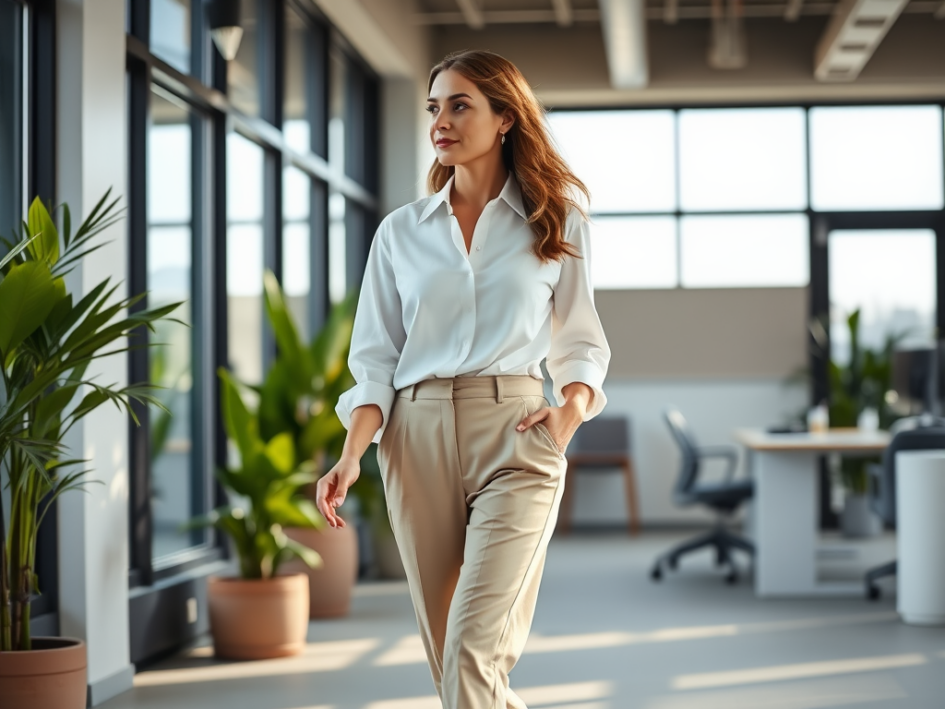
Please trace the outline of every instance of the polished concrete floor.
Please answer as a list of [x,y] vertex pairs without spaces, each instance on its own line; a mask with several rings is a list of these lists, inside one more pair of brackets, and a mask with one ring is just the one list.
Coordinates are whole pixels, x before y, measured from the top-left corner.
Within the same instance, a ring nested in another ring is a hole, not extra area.
[[[526,651],[512,675],[513,685],[531,709],[819,709],[826,706],[872,709],[945,709],[945,628],[910,627],[899,622],[891,594],[872,604],[861,599],[756,600],[747,574],[736,586],[724,585],[708,554],[692,557],[662,583],[652,583],[647,575],[653,556],[684,536],[678,533],[651,533],[632,539],[620,534],[586,534],[553,540],[531,638]],[[214,662],[209,647],[201,647],[137,674],[134,689],[102,706],[114,709],[439,709],[423,657],[405,584],[396,581],[360,584],[348,619],[311,623],[307,652],[298,658],[244,663]],[[839,563],[827,562],[833,575],[844,575],[886,553],[891,545],[881,540],[858,556],[838,554]]]

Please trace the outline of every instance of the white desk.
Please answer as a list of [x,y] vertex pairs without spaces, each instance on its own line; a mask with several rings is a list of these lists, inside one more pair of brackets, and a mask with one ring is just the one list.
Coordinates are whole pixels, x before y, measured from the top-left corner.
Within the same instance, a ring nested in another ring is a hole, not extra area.
[[849,455],[877,455],[889,445],[890,435],[884,431],[864,433],[854,429],[833,429],[825,433],[770,434],[760,430],[740,429],[734,432],[734,438],[752,453],[751,473],[755,481],[752,534],[756,546],[755,569],[755,595],[762,597],[837,595],[863,595],[863,584],[850,582],[822,582],[817,579],[818,517],[818,457],[837,451]]

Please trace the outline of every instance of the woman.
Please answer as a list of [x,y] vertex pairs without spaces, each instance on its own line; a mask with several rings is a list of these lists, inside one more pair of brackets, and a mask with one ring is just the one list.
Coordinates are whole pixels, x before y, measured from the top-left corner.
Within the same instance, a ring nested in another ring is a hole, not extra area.
[[[317,505],[333,528],[346,524],[336,511],[359,474],[359,460],[372,440],[379,443],[378,453],[395,537],[400,549],[435,686],[445,709],[520,709],[526,705],[509,689],[508,675],[521,653],[532,621],[545,555],[563,489],[564,450],[580,423],[599,413],[606,401],[601,387],[611,355],[594,306],[589,274],[587,221],[572,195],[587,191],[557,154],[547,134],[541,108],[521,73],[509,61],[485,51],[453,53],[432,69],[429,85],[430,136],[438,158],[428,174],[431,196],[394,211],[380,225],[370,251],[354,327],[349,365],[358,384],[343,395],[336,410],[348,431],[342,459],[317,484]],[[545,357],[559,407],[544,399],[540,363]]]

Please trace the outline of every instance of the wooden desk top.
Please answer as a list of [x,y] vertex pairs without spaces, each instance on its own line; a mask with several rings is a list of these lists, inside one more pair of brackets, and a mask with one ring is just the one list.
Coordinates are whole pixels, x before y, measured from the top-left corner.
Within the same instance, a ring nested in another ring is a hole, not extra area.
[[736,429],[733,435],[737,442],[752,450],[774,452],[882,452],[889,444],[891,437],[888,431],[862,432],[855,428],[836,428],[823,433],[792,433],[772,434],[760,429]]

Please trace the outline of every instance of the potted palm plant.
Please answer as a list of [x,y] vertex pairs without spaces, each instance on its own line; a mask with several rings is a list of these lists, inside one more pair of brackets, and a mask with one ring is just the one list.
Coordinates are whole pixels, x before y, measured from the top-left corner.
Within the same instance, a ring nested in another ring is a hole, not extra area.
[[114,298],[117,286],[104,279],[83,297],[75,299],[64,278],[87,255],[102,246],[92,240],[120,217],[108,192],[73,234],[68,206],[62,208],[62,231],[58,230],[48,210],[39,199],[33,201],[16,243],[4,240],[9,252],[0,261],[0,478],[9,492],[10,506],[8,525],[0,505],[0,695],[5,709],[80,709],[86,706],[86,663],[84,642],[71,638],[32,638],[30,631],[30,605],[40,586],[35,571],[36,539],[42,522],[59,496],[90,483],[80,461],[68,459],[62,439],[77,422],[105,403],[113,403],[135,418],[129,402],[156,403],[148,383],[122,387],[96,381],[86,373],[93,360],[129,350],[124,339],[168,316],[179,304],[129,314],[129,309],[145,297]]
[[267,439],[262,437],[259,410],[251,411],[244,398],[244,388],[225,370],[221,368],[222,398],[221,405],[226,432],[238,451],[239,465],[217,469],[217,477],[232,501],[208,515],[194,519],[190,526],[213,526],[232,540],[239,562],[240,576],[233,578],[211,577],[208,582],[208,601],[211,629],[216,656],[234,659],[257,659],[295,655],[304,649],[309,613],[309,578],[303,573],[279,575],[280,565],[292,558],[298,558],[311,568],[321,564],[318,553],[286,534],[287,528],[319,528],[324,522],[313,503],[304,496],[303,489],[317,479],[314,462],[297,458],[292,436],[283,431]]
[[[335,413],[335,406],[342,393],[354,384],[347,366],[356,293],[333,307],[325,324],[310,343],[304,343],[274,273],[266,272],[264,279],[265,306],[268,321],[273,330],[279,353],[259,390],[260,429],[264,440],[287,433],[294,443],[297,459],[312,462],[316,476],[321,476],[340,455],[346,431]],[[297,560],[287,565],[287,570],[307,572],[310,580],[310,616],[314,618],[335,617],[347,614],[358,568],[358,541],[355,526],[349,525],[338,530],[324,531],[318,528],[300,527],[286,530],[290,537],[316,550],[325,561],[321,567],[307,569]],[[363,475],[351,492],[352,497],[363,501],[373,495],[372,479]]]

